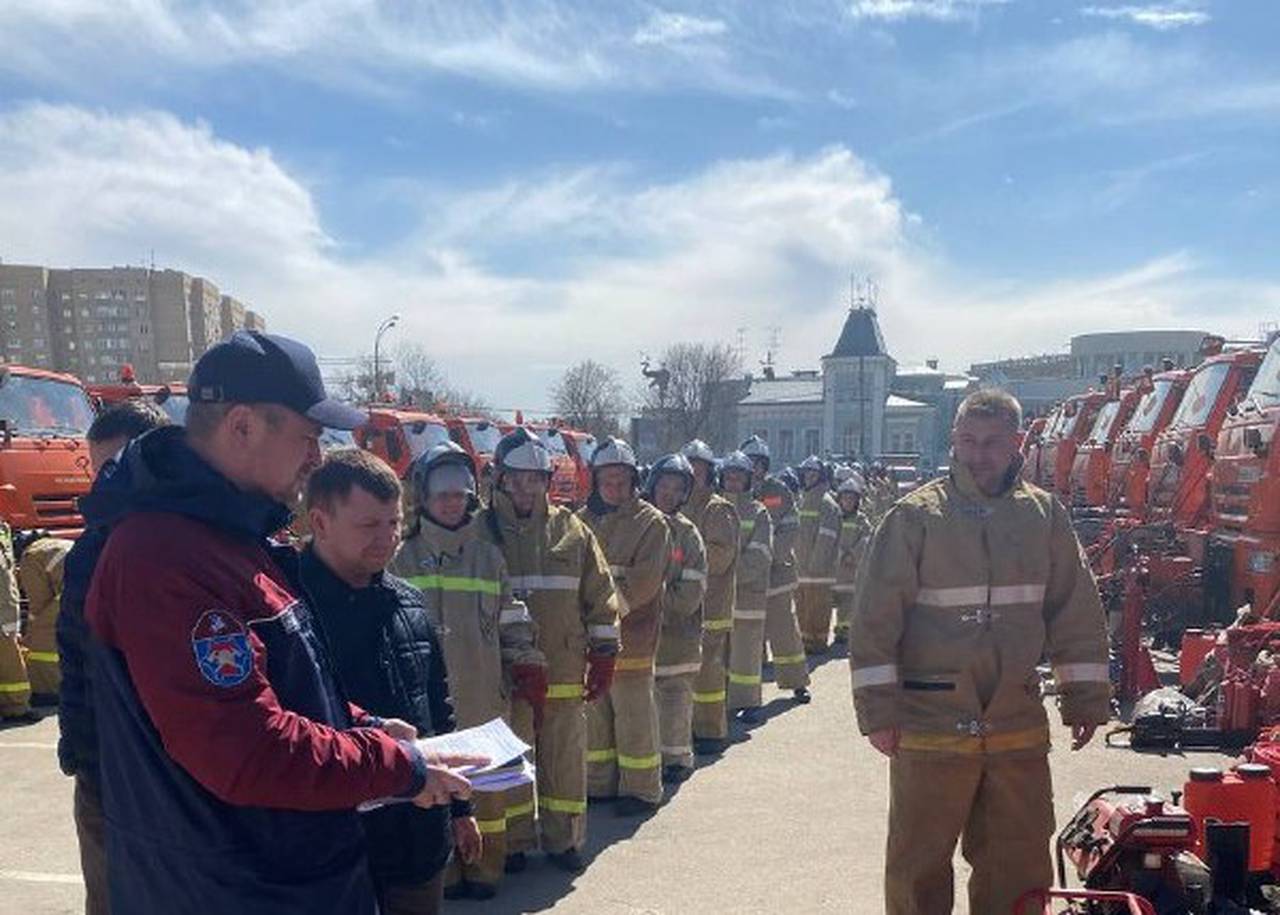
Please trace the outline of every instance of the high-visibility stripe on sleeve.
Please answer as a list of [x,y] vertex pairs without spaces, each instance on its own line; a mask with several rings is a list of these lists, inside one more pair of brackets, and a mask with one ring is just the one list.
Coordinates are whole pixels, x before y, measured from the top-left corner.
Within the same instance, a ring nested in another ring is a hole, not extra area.
[[508,821],[514,819],[525,816],[532,816],[535,810],[535,802],[531,800],[519,804],[508,806],[505,811],[505,816]]
[[990,590],[990,602],[991,606],[1027,603],[1042,603],[1047,589],[1044,584],[1024,584],[1019,585],[992,586]]
[[564,799],[542,795],[538,799],[538,805],[540,809],[551,812],[572,815],[584,815],[587,810],[587,801],[581,800]]
[[623,658],[618,658],[615,663],[615,670],[620,671],[626,671],[647,670],[652,667],[654,660],[652,657],[627,657]]
[[608,624],[596,624],[588,626],[587,634],[589,638],[601,640],[617,640],[619,637],[619,626]]
[[917,592],[916,603],[923,605],[942,607],[969,607],[986,605],[989,595],[989,588],[985,585],[973,586],[941,588],[922,588]]
[[1055,680],[1060,684],[1077,683],[1104,683],[1110,681],[1110,673],[1108,663],[1068,663],[1054,667]]
[[566,575],[523,575],[510,577],[510,585],[513,590],[532,591],[544,590],[549,591],[579,591],[581,581],[579,577]]
[[0,693],[14,693],[30,691],[30,684],[24,680],[19,682],[0,682]]
[[755,523],[754,519],[744,519],[739,522],[741,530],[753,530]]
[[776,665],[784,665],[801,664],[805,663],[806,658],[803,653],[798,655],[772,656],[772,662]]
[[702,582],[706,580],[706,573],[697,569],[687,568],[681,570],[680,576],[681,580]]
[[479,593],[495,595],[501,594],[501,582],[496,580],[462,576],[453,576],[436,574],[411,577],[407,579],[410,584],[422,590],[440,590],[448,592]]
[[59,654],[54,652],[27,651],[27,661],[35,661],[47,663],[59,663]]
[[803,509],[798,512],[799,517],[804,518],[817,518],[820,516],[820,512],[816,510]]
[[548,685],[547,696],[548,699],[570,699],[581,698],[584,694],[584,685],[579,683],[553,683]]
[[853,686],[855,690],[874,686],[893,685],[897,683],[899,678],[899,672],[896,664],[888,664],[862,668],[855,668],[852,673]]
[[833,577],[799,577],[799,584],[804,585],[815,585],[819,586],[830,585],[834,585],[837,580]]
[[605,749],[588,749],[586,757],[588,763],[607,763],[618,759],[618,753],[615,747]]
[[836,583],[831,590],[836,593],[851,593],[856,591],[856,583]]
[[764,621],[767,617],[767,611],[763,610],[741,610],[735,609],[733,612],[733,619],[753,621]]
[[839,534],[837,530],[825,527],[820,527],[817,532],[818,536],[830,537],[830,538],[834,539],[838,538]]
[[797,589],[798,583],[794,582],[788,584],[768,589],[766,593],[766,597],[773,597],[792,592]]
[[532,623],[532,618],[527,608],[523,604],[518,607],[509,608],[501,611],[499,618],[499,625],[508,625],[526,623]]
[[762,676],[758,675],[748,675],[735,673],[731,671],[727,674],[729,683],[741,685],[757,685],[762,684]]
[[668,677],[692,674],[696,674],[701,671],[701,662],[691,662],[691,663],[675,665],[666,665],[655,667],[655,677]]
[[507,829],[506,817],[501,819],[485,820],[477,819],[476,823],[481,834],[488,835],[505,833]]
[[703,630],[708,632],[723,631],[728,631],[732,629],[733,621],[731,618],[703,620]]
[[725,702],[727,699],[727,690],[719,690],[721,691],[701,692],[695,692],[693,695],[693,702],[703,704],[716,704]]
[[638,770],[657,769],[661,764],[661,756],[657,754],[646,756],[635,757],[622,754],[617,754],[617,761],[620,768],[631,770]]

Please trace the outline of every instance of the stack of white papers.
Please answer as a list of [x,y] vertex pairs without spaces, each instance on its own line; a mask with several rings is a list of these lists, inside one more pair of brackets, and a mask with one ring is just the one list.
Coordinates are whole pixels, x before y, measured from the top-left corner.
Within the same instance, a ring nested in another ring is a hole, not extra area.
[[[415,741],[416,745],[429,759],[436,755],[462,754],[482,756],[490,760],[489,764],[464,767],[456,770],[471,782],[473,791],[494,793],[533,783],[536,776],[536,769],[523,755],[532,748],[520,739],[501,718],[496,718],[483,725]],[[363,803],[356,808],[362,813],[391,804],[410,802],[409,798],[384,798]]]

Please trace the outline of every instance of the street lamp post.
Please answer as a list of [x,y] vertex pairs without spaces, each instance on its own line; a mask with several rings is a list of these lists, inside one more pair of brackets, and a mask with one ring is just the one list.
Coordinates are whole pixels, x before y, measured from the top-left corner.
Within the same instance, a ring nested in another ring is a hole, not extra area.
[[395,326],[401,317],[398,313],[390,316],[381,323],[376,331],[373,357],[374,391],[375,400],[381,401],[382,397],[382,377],[380,369],[380,342],[383,334]]

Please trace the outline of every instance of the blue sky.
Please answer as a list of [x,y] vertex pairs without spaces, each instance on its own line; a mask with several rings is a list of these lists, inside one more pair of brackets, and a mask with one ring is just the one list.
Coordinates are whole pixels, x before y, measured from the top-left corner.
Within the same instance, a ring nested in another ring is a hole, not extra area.
[[0,252],[4,260],[56,264],[140,263],[153,248],[158,262],[209,276],[330,356],[367,350],[372,329],[391,310],[405,314],[400,337],[424,341],[452,377],[502,405],[543,406],[548,385],[566,365],[590,355],[636,375],[639,354],[679,339],[745,339],[753,365],[771,326],[781,328],[783,366],[812,366],[837,337],[850,270],[877,277],[886,339],[904,363],[936,356],[955,369],[981,358],[1059,349],[1074,332],[1135,327],[1198,327],[1243,335],[1280,316],[1280,167],[1280,6],[1270,0],[1104,3],[1015,0],[799,0],[748,3],[542,2],[375,3],[364,0],[209,3],[10,0],[0,5]]

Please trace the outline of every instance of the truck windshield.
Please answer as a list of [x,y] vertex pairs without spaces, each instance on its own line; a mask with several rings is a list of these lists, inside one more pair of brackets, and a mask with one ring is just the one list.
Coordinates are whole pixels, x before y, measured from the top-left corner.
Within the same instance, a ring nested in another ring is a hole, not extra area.
[[1230,364],[1226,362],[1219,362],[1206,367],[1195,374],[1171,423],[1171,428],[1195,428],[1204,425],[1207,421],[1230,370]]
[[1074,410],[1070,416],[1066,415],[1065,409],[1055,431],[1054,437],[1061,439],[1070,437],[1081,414],[1082,409],[1081,405],[1076,404]]
[[1140,402],[1127,428],[1128,431],[1143,433],[1152,431],[1173,386],[1173,382],[1167,379],[1155,381],[1153,390],[1147,393]]
[[472,446],[477,454],[494,454],[497,446],[502,437],[501,431],[496,424],[485,421],[473,421],[465,424]]
[[341,448],[356,448],[356,441],[354,435],[351,431],[325,427],[320,434],[319,442],[322,452]]
[[1280,405],[1280,338],[1272,345],[1259,369],[1245,402],[1251,402],[1262,410]]
[[402,427],[409,446],[412,457],[416,459],[434,446],[441,444],[450,440],[446,427],[441,423],[422,420],[402,422]]
[[557,429],[542,430],[538,432],[539,437],[546,445],[550,453],[554,455],[559,455],[568,456],[568,451],[561,434]]
[[86,434],[93,417],[93,410],[87,395],[79,386],[59,380],[11,374],[0,376],[0,418],[6,420],[12,433],[19,434],[82,436]]
[[1108,440],[1111,428],[1119,411],[1120,402],[1116,401],[1110,401],[1103,406],[1095,422],[1090,438],[1095,442],[1104,443]]

